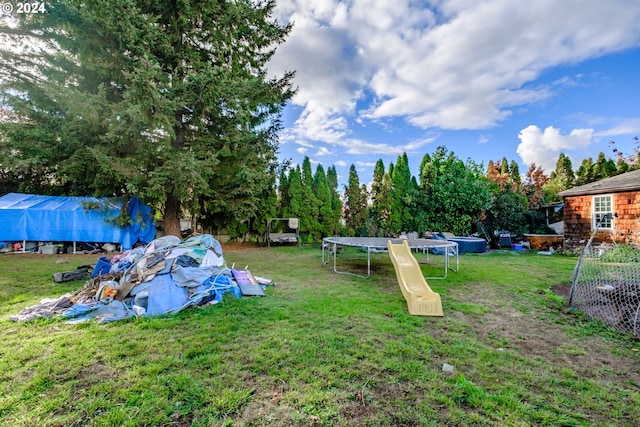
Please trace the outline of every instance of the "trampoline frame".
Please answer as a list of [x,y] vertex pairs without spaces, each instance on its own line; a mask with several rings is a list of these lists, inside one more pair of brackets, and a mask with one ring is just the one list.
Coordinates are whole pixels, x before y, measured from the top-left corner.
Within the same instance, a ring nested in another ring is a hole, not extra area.
[[[322,264],[325,265],[329,262],[329,256],[325,257],[325,249],[328,250],[330,244],[333,251],[333,269],[335,273],[342,274],[347,274],[364,278],[369,278],[371,274],[371,253],[377,250],[386,250],[388,240],[395,244],[401,243],[404,239],[394,238],[354,237],[338,237],[334,236],[323,238],[322,251]],[[440,276],[425,277],[425,279],[446,279],[449,269],[458,273],[459,265],[458,243],[445,240],[423,239],[407,239],[409,247],[413,250],[422,250],[426,255],[428,262],[429,249],[442,249],[444,252],[445,263],[444,268],[444,274]],[[367,256],[367,276],[345,271],[339,271],[337,268],[337,246],[355,247],[366,248]],[[450,267],[449,257],[455,256],[455,268]]]

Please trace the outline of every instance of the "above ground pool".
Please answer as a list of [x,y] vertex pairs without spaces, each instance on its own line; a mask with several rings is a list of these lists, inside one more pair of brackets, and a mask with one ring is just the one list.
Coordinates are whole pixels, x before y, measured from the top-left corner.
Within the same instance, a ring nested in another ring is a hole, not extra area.
[[447,238],[447,240],[452,241],[458,243],[458,250],[461,255],[466,252],[475,253],[481,253],[486,251],[487,242],[484,239],[475,237],[460,237],[456,236]]

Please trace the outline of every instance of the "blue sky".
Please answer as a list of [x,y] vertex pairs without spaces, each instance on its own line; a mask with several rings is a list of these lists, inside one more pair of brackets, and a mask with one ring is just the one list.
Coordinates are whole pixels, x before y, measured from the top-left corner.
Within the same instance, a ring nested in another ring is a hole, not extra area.
[[518,162],[522,173],[534,162],[550,174],[561,151],[569,155],[576,170],[585,157],[596,157],[601,151],[613,158],[609,142],[615,139],[617,148],[630,153],[640,132],[640,4],[635,0],[586,1],[582,0],[441,0],[425,1],[403,0],[277,0],[276,18],[282,23],[294,23],[292,32],[268,66],[276,74],[295,69],[298,92],[285,109],[279,156],[299,164],[306,155],[314,164],[335,165],[344,184],[351,164],[356,164],[361,183],[370,182],[375,162],[382,158],[386,167],[405,151],[409,156],[412,174],[417,175],[421,158],[443,144],[460,158],[485,163],[505,157]]

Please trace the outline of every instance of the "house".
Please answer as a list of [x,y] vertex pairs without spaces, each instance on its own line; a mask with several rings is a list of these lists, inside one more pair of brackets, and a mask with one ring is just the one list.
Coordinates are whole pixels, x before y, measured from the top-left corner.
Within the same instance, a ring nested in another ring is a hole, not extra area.
[[590,237],[600,220],[600,226],[593,241],[600,242],[607,241],[611,242],[640,244],[640,169],[566,190],[558,194],[564,198],[564,247],[569,249],[583,246]]

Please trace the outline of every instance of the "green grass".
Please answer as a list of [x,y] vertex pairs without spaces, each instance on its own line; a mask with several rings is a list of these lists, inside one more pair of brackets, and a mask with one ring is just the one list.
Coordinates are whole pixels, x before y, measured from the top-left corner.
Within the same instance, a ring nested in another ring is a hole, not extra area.
[[[267,426],[301,426],[498,425],[627,426],[640,425],[640,343],[566,309],[563,299],[551,292],[549,287],[570,282],[577,258],[561,256],[546,257],[508,251],[460,256],[460,269],[443,280],[429,280],[431,288],[442,295],[444,318],[409,316],[389,258],[382,253],[372,256],[372,276],[368,279],[333,273],[331,265],[322,266],[319,248],[278,247],[224,252],[226,260],[276,282],[264,298],[225,299],[222,304],[189,309],[174,316],[135,319],[105,324],[68,325],[58,318],[13,324],[7,317],[45,298],[53,298],[82,287],[82,282],[54,284],[51,274],[94,263],[98,256],[42,256],[9,254],[0,256],[0,426]],[[340,267],[365,273],[367,260],[357,252],[339,255]],[[429,264],[422,264],[425,275],[441,275],[442,258],[429,256]],[[453,374],[441,371],[443,362],[455,366]]]

